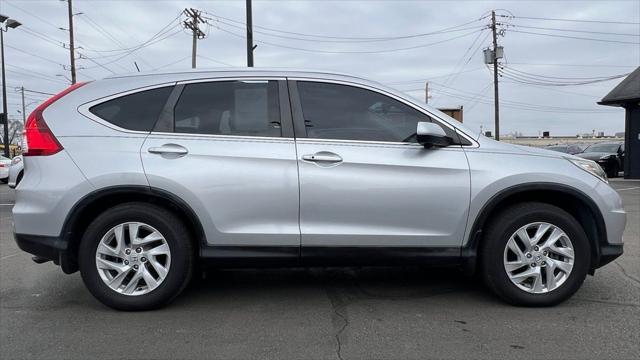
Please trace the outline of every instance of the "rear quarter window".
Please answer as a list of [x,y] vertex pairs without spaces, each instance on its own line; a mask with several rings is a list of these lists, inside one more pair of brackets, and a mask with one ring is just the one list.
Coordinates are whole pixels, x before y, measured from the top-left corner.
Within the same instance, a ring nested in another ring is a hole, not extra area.
[[139,131],[151,131],[159,117],[174,86],[168,86],[149,90],[143,91],[119,97],[91,107],[89,111],[104,120],[112,124],[125,129]]

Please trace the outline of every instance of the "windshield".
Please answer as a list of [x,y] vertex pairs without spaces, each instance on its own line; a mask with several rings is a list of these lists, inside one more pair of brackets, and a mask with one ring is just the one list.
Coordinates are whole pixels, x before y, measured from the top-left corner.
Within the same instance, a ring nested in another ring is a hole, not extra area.
[[588,147],[585,151],[586,152],[601,152],[614,153],[618,151],[620,145],[618,144],[604,144],[600,143],[602,144],[594,144]]

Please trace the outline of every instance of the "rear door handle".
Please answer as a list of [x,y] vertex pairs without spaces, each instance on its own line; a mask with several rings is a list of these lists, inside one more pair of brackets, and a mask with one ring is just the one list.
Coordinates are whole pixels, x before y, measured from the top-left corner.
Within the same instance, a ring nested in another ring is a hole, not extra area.
[[154,154],[173,155],[182,156],[187,154],[188,150],[184,147],[180,145],[176,144],[165,144],[158,147],[150,147],[147,152]]
[[303,155],[302,159],[306,161],[322,163],[338,163],[344,160],[338,155],[333,153],[327,152],[317,152],[319,153]]

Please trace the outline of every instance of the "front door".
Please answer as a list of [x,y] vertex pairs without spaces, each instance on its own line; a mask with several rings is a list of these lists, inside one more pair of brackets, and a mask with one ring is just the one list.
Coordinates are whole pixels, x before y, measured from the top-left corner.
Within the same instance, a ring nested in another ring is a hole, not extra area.
[[[470,176],[466,157],[460,145],[427,149],[416,143],[415,134],[418,121],[434,121],[427,115],[404,102],[370,89],[344,84],[310,81],[291,81],[292,103],[296,125],[305,129],[296,140],[300,182],[300,225],[303,256],[323,249],[348,248],[450,248],[454,252],[461,244],[466,225],[470,193]],[[447,133],[460,144],[460,139],[454,130],[441,124]]]

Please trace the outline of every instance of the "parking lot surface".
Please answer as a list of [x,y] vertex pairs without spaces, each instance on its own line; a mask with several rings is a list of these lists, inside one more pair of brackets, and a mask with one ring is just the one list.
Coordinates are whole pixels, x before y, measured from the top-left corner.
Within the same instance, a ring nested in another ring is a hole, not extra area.
[[569,301],[553,308],[520,308],[507,305],[496,298],[477,280],[447,269],[401,268],[323,268],[288,270],[240,270],[210,271],[204,279],[196,280],[172,305],[157,311],[132,313],[112,311],[94,299],[85,288],[79,274],[67,275],[51,263],[36,265],[29,254],[20,251],[13,240],[11,210],[14,200],[13,190],[0,183],[0,358],[69,359],[97,359],[130,358],[164,359],[183,358],[235,359],[264,358],[270,359],[455,358],[590,359],[597,358],[636,359],[640,357],[640,181],[618,181],[611,182],[622,196],[628,216],[624,255],[587,278],[580,291]]

